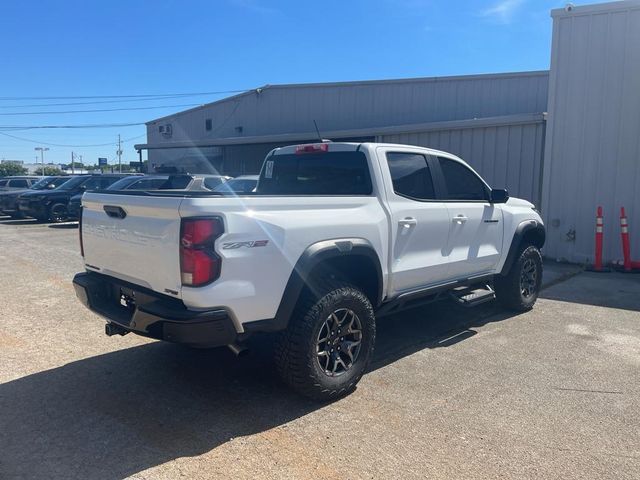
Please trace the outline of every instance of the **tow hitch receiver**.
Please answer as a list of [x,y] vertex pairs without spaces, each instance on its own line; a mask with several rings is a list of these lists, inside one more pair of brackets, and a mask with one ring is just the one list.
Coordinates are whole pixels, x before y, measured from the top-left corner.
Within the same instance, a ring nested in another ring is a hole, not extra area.
[[105,334],[108,336],[120,335],[123,336],[129,333],[129,331],[122,327],[116,324],[112,323],[107,323],[105,326]]

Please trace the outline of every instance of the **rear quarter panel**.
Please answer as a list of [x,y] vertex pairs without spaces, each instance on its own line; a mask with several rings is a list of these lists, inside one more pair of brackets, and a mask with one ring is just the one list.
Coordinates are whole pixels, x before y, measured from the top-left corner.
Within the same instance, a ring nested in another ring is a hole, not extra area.
[[[229,309],[240,332],[242,323],[274,317],[295,264],[308,247],[319,241],[351,237],[366,239],[379,255],[385,278],[386,253],[388,249],[387,219],[377,196],[345,196],[289,197],[248,196],[244,197],[222,197],[188,198],[183,201],[180,208],[180,217],[205,216],[219,216],[224,220],[225,232],[216,242],[216,251],[222,259],[221,277],[212,284],[200,288],[182,287],[182,299],[189,308],[200,309],[222,306]],[[266,246],[250,246],[255,241],[266,241]]]

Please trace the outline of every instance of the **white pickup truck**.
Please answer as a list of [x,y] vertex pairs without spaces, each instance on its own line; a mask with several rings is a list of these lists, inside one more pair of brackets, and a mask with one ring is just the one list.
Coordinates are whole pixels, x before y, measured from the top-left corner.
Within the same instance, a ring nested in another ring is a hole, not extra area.
[[375,344],[375,318],[445,297],[470,306],[495,298],[508,308],[521,311],[530,309],[536,301],[542,278],[541,248],[546,238],[541,217],[530,202],[509,197],[506,190],[491,189],[463,160],[442,151],[396,144],[322,142],[273,149],[264,161],[256,190],[248,194],[220,193],[103,192],[84,195],[79,237],[86,270],[73,278],[77,296],[88,308],[105,318],[107,335],[130,333],[200,347],[229,346],[238,353],[247,337],[262,332],[278,332],[274,359],[284,381],[300,393],[316,399],[334,398],[351,392],[367,368]]

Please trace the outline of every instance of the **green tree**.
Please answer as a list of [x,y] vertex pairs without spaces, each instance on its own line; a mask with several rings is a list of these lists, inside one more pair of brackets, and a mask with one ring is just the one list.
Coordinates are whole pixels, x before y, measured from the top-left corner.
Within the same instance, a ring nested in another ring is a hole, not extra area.
[[63,175],[64,173],[60,168],[51,166],[44,166],[44,175],[42,172],[42,167],[37,167],[34,173],[36,175],[54,176],[59,175]]
[[0,177],[7,176],[22,175],[26,175],[28,172],[28,170],[19,164],[11,162],[4,162],[0,164]]

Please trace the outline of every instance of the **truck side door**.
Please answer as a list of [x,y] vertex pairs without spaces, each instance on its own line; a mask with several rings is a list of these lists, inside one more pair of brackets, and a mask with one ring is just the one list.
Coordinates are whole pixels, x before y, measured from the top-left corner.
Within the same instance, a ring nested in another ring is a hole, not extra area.
[[440,190],[449,212],[450,229],[446,254],[449,260],[449,275],[453,280],[486,273],[492,273],[500,259],[503,236],[503,214],[501,206],[489,203],[490,189],[476,173],[462,162],[443,156],[437,156],[436,177],[440,183]]
[[391,276],[389,290],[391,295],[446,281],[448,274],[448,260],[445,252],[448,240],[450,219],[445,203],[437,199],[432,176],[432,160],[426,153],[400,147],[379,147],[378,154],[381,164],[391,222],[390,264],[389,269]]

